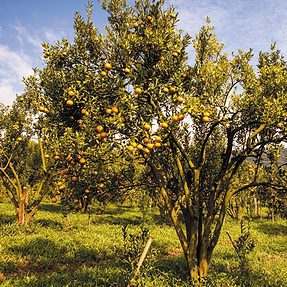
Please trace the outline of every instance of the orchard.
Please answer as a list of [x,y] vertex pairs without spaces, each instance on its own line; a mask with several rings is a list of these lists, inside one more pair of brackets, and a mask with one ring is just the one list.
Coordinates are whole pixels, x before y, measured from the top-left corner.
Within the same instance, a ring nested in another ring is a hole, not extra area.
[[[43,189],[49,180],[57,192],[51,200],[56,203],[58,198],[71,209],[86,210],[93,200],[112,201],[122,198],[134,187],[156,190],[157,202],[161,202],[176,232],[186,263],[187,272],[193,284],[202,286],[207,277],[212,254],[218,242],[226,216],[231,213],[237,219],[235,205],[247,195],[258,198],[270,188],[278,199],[286,190],[286,171],[276,158],[276,152],[287,139],[287,73],[286,62],[274,44],[269,52],[259,53],[257,66],[250,64],[253,58],[252,51],[234,53],[228,56],[224,51],[224,46],[219,42],[209,21],[193,38],[177,29],[178,15],[173,7],[167,7],[163,1],[136,0],[131,7],[125,0],[112,0],[101,3],[107,13],[109,22],[104,35],[95,27],[92,18],[92,4],[87,5],[87,19],[76,13],[74,25],[75,35],[73,42],[63,38],[54,45],[43,43],[44,67],[36,70],[34,75],[25,80],[26,90],[9,113],[9,119],[1,121],[1,128],[6,129],[1,144],[1,163],[2,181],[12,202],[19,208],[14,192],[18,193],[18,201],[21,197],[23,185],[37,191],[39,203],[46,193]],[[29,170],[21,169],[20,165],[27,159],[17,154],[19,148],[33,151],[38,166],[26,165]],[[186,49],[192,45],[196,60],[192,65]],[[35,133],[39,139],[32,145],[30,140]],[[43,147],[49,151],[49,157],[45,157]],[[29,177],[30,173],[37,173],[37,179]],[[18,175],[17,167],[25,174]],[[23,115],[30,111],[34,116]]]

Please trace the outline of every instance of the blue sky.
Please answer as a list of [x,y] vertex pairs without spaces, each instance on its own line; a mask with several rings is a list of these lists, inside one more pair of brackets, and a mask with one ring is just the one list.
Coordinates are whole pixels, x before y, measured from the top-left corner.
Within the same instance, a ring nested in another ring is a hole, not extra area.
[[[72,39],[73,35],[73,17],[76,10],[85,15],[85,5],[88,1],[72,0],[52,0],[46,1],[42,0],[0,0],[0,102],[10,105],[15,98],[16,93],[20,94],[24,87],[20,79],[31,74],[33,67],[42,67],[41,43],[45,41],[53,43],[58,39],[65,37]],[[271,43],[276,41],[280,50],[285,56],[287,52],[287,0],[282,0],[167,0],[167,4],[174,4],[179,15],[179,27],[193,36],[204,23],[207,16],[211,17],[218,39],[224,43],[228,52],[240,49],[247,50],[252,47],[256,56],[260,50],[267,51]],[[94,21],[97,27],[103,32],[103,26],[107,21],[105,12],[100,7],[97,0],[94,0]],[[189,51],[192,58],[192,51],[190,47]]]

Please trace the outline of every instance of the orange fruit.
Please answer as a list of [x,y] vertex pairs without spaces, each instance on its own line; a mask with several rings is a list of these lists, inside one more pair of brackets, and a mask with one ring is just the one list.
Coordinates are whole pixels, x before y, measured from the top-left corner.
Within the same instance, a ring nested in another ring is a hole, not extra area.
[[107,76],[107,72],[105,71],[101,71],[100,74],[101,77],[106,77]]
[[178,121],[178,117],[179,116],[176,115],[172,116],[172,120],[173,122],[177,122]]
[[145,123],[143,127],[143,129],[147,131],[151,129],[151,126],[149,124]]
[[177,105],[178,104],[182,104],[184,102],[184,98],[180,96],[178,96],[176,100]]
[[127,149],[130,151],[133,151],[134,149],[134,147],[130,145],[128,147],[127,145]]
[[66,103],[67,106],[69,107],[73,106],[74,102],[71,100],[67,100]]
[[75,94],[76,93],[72,90],[69,90],[68,93],[69,96],[74,96]]
[[138,144],[137,147],[138,150],[143,150],[143,146],[140,144]]
[[112,65],[110,63],[106,63],[105,62],[104,67],[106,70],[111,70],[112,69]]
[[104,126],[98,125],[96,128],[97,132],[100,133],[102,132],[104,128],[102,127]]
[[156,136],[154,139],[154,141],[159,143],[160,141],[161,143],[161,139],[162,140],[160,136]]
[[109,136],[108,135],[106,132],[101,132],[100,134],[101,138],[105,138]]
[[137,95],[141,95],[143,91],[142,90],[141,88],[137,88],[136,87],[135,92]]
[[111,109],[113,113],[118,113],[119,111],[117,107],[115,106],[114,105]]
[[154,144],[150,143],[148,145],[147,143],[147,148],[151,150],[152,149],[154,148]]
[[164,128],[168,128],[168,124],[166,122],[162,122],[164,123],[161,123],[161,127]]
[[184,119],[184,115],[183,114],[179,114],[178,117],[178,121],[180,121]]
[[112,109],[108,108],[107,110],[106,108],[106,113],[109,114],[113,113],[112,112]]
[[174,87],[170,87],[169,90],[169,92],[174,93],[176,92],[176,88]]
[[131,73],[131,69],[126,67],[124,70],[124,71],[126,74],[130,74]]
[[163,90],[163,92],[168,93],[169,91],[170,90],[166,87],[164,87]]

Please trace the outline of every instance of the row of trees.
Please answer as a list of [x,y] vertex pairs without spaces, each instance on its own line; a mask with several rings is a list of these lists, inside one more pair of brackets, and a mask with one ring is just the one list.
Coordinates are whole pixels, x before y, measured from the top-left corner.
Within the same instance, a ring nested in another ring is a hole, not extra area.
[[[18,211],[19,223],[23,223],[22,206],[27,206],[27,214],[32,215],[52,182],[65,204],[87,206],[93,198],[110,200],[117,195],[123,196],[131,187],[138,186],[158,191],[175,229],[185,257],[188,271],[193,283],[202,283],[207,274],[209,262],[218,240],[226,214],[231,208],[231,199],[247,191],[270,188],[280,195],[286,190],[286,177],[284,165],[275,160],[278,149],[286,140],[287,134],[285,125],[287,114],[286,80],[287,76],[286,62],[274,45],[268,53],[260,53],[256,70],[251,64],[252,51],[245,52],[241,51],[229,57],[223,50],[223,45],[217,40],[212,27],[209,23],[201,29],[192,42],[196,56],[194,65],[188,64],[187,48],[191,43],[191,37],[176,29],[177,17],[173,7],[164,8],[164,1],[136,0],[132,7],[122,0],[103,1],[103,7],[109,15],[106,34],[100,34],[92,20],[92,4],[87,5],[87,21],[79,14],[75,15],[75,37],[73,42],[64,39],[53,45],[43,43],[45,62],[44,69],[35,69],[35,74],[25,80],[26,90],[8,112],[3,109],[1,121],[1,167],[2,181],[9,197]],[[23,204],[32,194],[34,199],[30,204]],[[37,136],[37,143],[30,141]],[[23,149],[31,152],[23,155]]]

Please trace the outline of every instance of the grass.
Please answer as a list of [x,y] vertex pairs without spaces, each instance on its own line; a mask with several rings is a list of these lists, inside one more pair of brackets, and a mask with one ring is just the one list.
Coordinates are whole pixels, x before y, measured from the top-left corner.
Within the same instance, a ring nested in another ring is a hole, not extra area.
[[[0,282],[1,286],[25,287],[66,286],[127,286],[130,276],[130,265],[122,259],[125,254],[122,227],[128,224],[130,233],[140,234],[141,216],[139,208],[135,207],[110,205],[103,214],[92,216],[92,223],[89,230],[87,214],[71,214],[65,219],[61,213],[60,206],[56,204],[43,204],[28,228],[22,229],[17,227],[12,207],[7,203],[0,203]],[[274,287],[287,286],[287,268],[285,264],[287,253],[286,239],[287,235],[287,224],[285,220],[279,219],[272,223],[266,219],[259,219],[251,222],[251,234],[256,242],[255,248],[249,256],[250,260],[250,280],[253,286],[270,286]],[[158,287],[175,286],[188,286],[185,270],[185,264],[175,232],[172,227],[153,220],[150,213],[149,219],[146,225],[153,239],[151,254],[147,260],[140,278],[140,286],[154,286]],[[208,286],[225,286],[231,287],[241,286],[242,282],[238,268],[238,261],[231,244],[225,231],[229,230],[235,239],[240,233],[240,223],[228,218],[224,226],[219,243],[214,252],[211,264]]]

